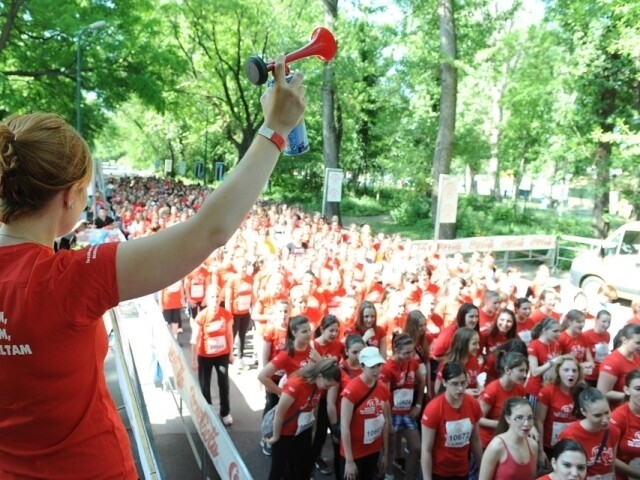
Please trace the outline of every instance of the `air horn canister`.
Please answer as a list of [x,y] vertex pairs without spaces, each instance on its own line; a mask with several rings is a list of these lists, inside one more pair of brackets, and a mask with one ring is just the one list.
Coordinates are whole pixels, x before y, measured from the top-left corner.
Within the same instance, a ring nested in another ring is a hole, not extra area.
[[[338,47],[331,31],[323,27],[318,27],[312,33],[310,42],[306,45],[295,51],[285,55],[285,63],[288,73],[288,64],[314,55],[324,62],[330,62],[335,56]],[[244,66],[248,80],[255,85],[262,85],[266,83],[270,88],[273,84],[273,79],[269,79],[268,73],[274,71],[275,62],[266,63],[260,56],[254,55],[249,58]],[[310,149],[306,127],[303,118],[300,122],[291,132],[286,139],[287,144],[284,151],[285,155],[298,155],[306,152]],[[287,74],[286,80],[290,81],[292,74]]]

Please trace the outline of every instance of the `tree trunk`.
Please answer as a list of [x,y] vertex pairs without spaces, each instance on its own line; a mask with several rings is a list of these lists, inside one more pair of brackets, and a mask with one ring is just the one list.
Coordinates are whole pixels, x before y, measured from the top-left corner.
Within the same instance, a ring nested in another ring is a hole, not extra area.
[[[333,62],[328,62],[324,64],[324,70],[322,91],[323,105],[322,113],[323,119],[323,152],[325,168],[339,168],[339,132],[336,124],[337,100],[337,92],[336,88],[334,67]],[[335,31],[335,23],[337,19],[337,14],[338,0],[323,0],[325,15],[325,22],[327,26],[331,31]],[[339,202],[326,202],[323,197],[323,213],[329,220],[336,215],[341,225],[340,205]]]
[[[457,70],[454,63],[457,57],[455,24],[453,0],[438,0],[438,9],[440,40],[442,58],[441,69],[441,83],[440,114],[437,138],[435,148],[432,172],[433,178],[432,201],[432,212],[434,216],[434,228],[437,221],[438,189],[440,174],[449,174],[455,136],[455,129],[457,94]],[[456,223],[440,225],[438,237],[442,239],[455,239]]]
[[596,174],[596,196],[593,209],[593,220],[592,225],[598,238],[606,238],[608,234],[610,225],[608,220],[609,196],[610,172],[610,163],[612,147],[610,143],[599,142],[596,148],[595,158]]

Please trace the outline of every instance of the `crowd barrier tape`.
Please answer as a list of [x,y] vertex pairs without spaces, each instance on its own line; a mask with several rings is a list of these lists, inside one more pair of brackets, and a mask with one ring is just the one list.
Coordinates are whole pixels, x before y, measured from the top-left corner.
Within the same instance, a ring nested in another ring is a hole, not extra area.
[[[132,316],[132,321],[124,321],[122,330],[133,347],[134,356],[142,384],[161,381],[167,384],[172,371],[176,390],[189,411],[196,430],[221,480],[252,480],[252,477],[221,420],[203,396],[196,378],[178,343],[174,340],[165,322],[160,307],[152,295],[134,300],[133,305],[121,304],[120,309],[125,311],[123,317]],[[136,312],[126,312],[135,308]]]

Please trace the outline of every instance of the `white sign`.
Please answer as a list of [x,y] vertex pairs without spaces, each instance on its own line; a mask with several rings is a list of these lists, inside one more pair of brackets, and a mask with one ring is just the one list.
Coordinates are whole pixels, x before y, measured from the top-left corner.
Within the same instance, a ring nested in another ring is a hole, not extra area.
[[344,174],[342,169],[326,168],[325,171],[325,201],[330,202],[340,202],[342,194],[342,185]]
[[438,223],[455,223],[457,216],[458,190],[456,177],[448,175],[440,175],[438,193],[438,218],[437,216]]
[[170,159],[166,159],[164,163],[164,173],[167,174],[171,173],[172,171],[172,160]]

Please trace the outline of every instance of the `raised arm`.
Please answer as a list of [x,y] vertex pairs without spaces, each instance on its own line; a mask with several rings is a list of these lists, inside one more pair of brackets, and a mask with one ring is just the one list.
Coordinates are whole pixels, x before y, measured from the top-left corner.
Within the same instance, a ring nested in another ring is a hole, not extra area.
[[[155,292],[185,276],[200,264],[215,249],[225,244],[241,223],[264,187],[279,157],[280,150],[273,142],[259,134],[227,180],[209,195],[197,214],[188,220],[161,231],[151,236],[122,243],[118,248],[116,263],[120,300],[126,300]],[[261,99],[265,120],[264,124],[285,138],[292,128],[299,122],[305,107],[305,98],[301,75],[296,74],[289,84],[285,79],[284,57],[279,57],[276,62],[274,87],[267,90]]]

